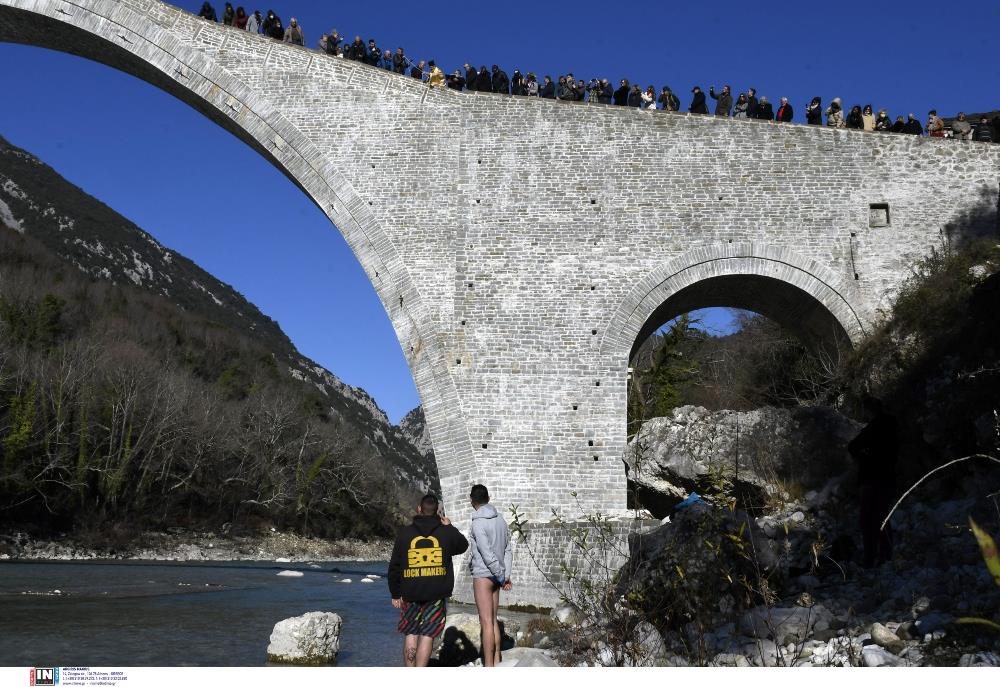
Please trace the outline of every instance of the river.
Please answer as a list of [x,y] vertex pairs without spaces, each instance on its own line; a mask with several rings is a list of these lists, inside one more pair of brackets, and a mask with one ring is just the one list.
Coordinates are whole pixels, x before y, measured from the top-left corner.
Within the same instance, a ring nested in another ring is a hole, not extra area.
[[[386,562],[326,562],[314,565],[247,562],[44,561],[40,562],[0,561],[0,666],[64,665],[135,666],[264,666],[269,637],[275,622],[311,611],[334,611],[344,618],[338,666],[396,666],[401,664],[401,637],[395,632],[399,612],[391,607],[386,580]],[[303,571],[303,577],[280,577],[275,574],[284,569]],[[383,576],[371,585],[358,582],[367,573]]]

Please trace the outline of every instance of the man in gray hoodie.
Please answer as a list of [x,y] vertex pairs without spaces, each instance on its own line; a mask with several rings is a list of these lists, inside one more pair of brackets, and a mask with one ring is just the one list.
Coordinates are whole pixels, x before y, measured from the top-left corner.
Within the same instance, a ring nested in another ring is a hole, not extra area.
[[501,661],[501,634],[497,617],[500,589],[507,591],[511,590],[512,547],[509,527],[493,506],[489,504],[489,493],[484,485],[478,484],[471,487],[470,498],[474,512],[472,516],[470,571],[473,578],[473,589],[481,626],[481,643],[484,666],[493,666]]

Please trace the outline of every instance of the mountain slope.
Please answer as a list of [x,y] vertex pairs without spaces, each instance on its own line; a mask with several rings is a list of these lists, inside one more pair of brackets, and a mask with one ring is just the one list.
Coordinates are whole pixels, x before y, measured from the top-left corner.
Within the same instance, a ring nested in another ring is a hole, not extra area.
[[[8,242],[8,251],[24,250],[24,261],[44,262],[40,249],[87,276],[77,290],[88,290],[87,284],[104,284],[123,301],[144,293],[149,318],[157,318],[150,328],[173,332],[164,355],[177,354],[187,370],[225,392],[230,399],[247,395],[252,386],[240,390],[235,382],[254,364],[214,358],[202,337],[189,335],[162,323],[181,321],[198,331],[212,330],[214,339],[240,341],[243,348],[255,350],[254,356],[271,358],[282,392],[307,399],[327,417],[341,421],[369,445],[384,473],[409,494],[437,487],[434,459],[416,448],[364,390],[349,386],[321,366],[301,355],[280,328],[235,290],[211,276],[187,258],[162,246],[150,235],[58,175],[40,160],[0,138],[0,231],[21,233],[24,245]],[[44,275],[34,287],[39,295],[54,288]],[[92,298],[77,305],[101,309]],[[45,275],[37,269],[23,274]],[[11,287],[0,280],[0,289]]]

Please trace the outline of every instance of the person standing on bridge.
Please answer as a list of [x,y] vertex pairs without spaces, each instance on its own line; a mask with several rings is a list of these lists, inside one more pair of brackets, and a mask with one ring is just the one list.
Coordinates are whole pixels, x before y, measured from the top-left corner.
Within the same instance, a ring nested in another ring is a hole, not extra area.
[[255,10],[252,15],[248,19],[246,29],[249,33],[256,34],[260,34],[262,31],[263,20],[259,10]]
[[789,102],[787,97],[781,97],[780,101],[780,105],[775,117],[777,122],[790,123],[793,118],[793,109]]
[[874,129],[878,132],[889,132],[892,128],[892,123],[885,109],[880,110],[876,119],[875,120]]
[[807,125],[822,126],[822,105],[820,96],[816,96],[811,100],[806,109]]
[[211,5],[208,1],[204,2],[198,15],[201,18],[209,21],[216,22],[218,21],[215,9]]
[[240,30],[246,30],[249,17],[247,15],[244,6],[240,6],[236,9],[236,13],[233,22],[233,26]]
[[979,123],[974,126],[973,140],[979,142],[992,142],[992,136],[991,127],[987,117],[984,114],[980,119]]
[[827,121],[827,126],[834,128],[845,128],[843,109],[842,110],[841,99],[838,97],[832,100],[830,106],[826,109]]
[[630,91],[628,79],[623,79],[620,83],[620,87],[614,91],[613,97],[615,106],[627,106],[628,96]]
[[303,46],[305,45],[305,41],[304,34],[295,17],[291,17],[289,26],[288,26],[284,33],[283,42],[296,45]]
[[695,86],[692,90],[693,97],[691,105],[689,107],[689,112],[693,114],[708,114],[708,111],[704,94],[699,86]]
[[500,590],[509,591],[512,587],[511,576],[513,551],[509,527],[493,506],[489,504],[490,497],[487,487],[478,483],[471,488],[470,501],[474,510],[470,535],[471,545],[470,572],[473,578],[473,591],[480,621],[483,665],[490,668],[501,662],[501,634],[497,617]]
[[439,500],[429,493],[421,499],[411,525],[402,529],[397,536],[388,568],[388,583],[393,607],[400,610],[399,632],[404,634],[404,666],[409,667],[424,667],[428,665],[434,639],[444,630],[447,612],[446,599],[452,595],[454,586],[453,556],[463,554],[468,548],[468,540],[439,511]]
[[712,85],[709,92],[710,97],[716,100],[715,116],[720,117],[729,117],[731,112],[733,102],[730,87],[729,85],[724,85],[721,93],[717,94]]
[[931,110],[928,114],[928,119],[926,127],[928,136],[933,137],[944,137],[944,125],[943,121],[937,114],[936,110]]
[[734,106],[733,118],[742,119],[748,119],[748,112],[749,102],[746,93],[740,93]]
[[224,8],[222,23],[225,25],[232,26],[235,18],[235,11],[231,3],[226,2]]

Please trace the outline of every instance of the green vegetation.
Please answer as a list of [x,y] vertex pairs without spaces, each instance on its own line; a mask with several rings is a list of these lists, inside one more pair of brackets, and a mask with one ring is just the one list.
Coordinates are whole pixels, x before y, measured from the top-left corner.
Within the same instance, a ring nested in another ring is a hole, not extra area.
[[93,280],[57,259],[34,239],[3,230],[0,234],[0,506],[5,524],[43,531],[128,532],[171,526],[225,528],[233,533],[272,526],[328,537],[369,537],[390,535],[396,523],[400,492],[383,460],[349,415],[355,411],[342,399],[327,398],[311,384],[295,380],[266,343],[140,289]]

